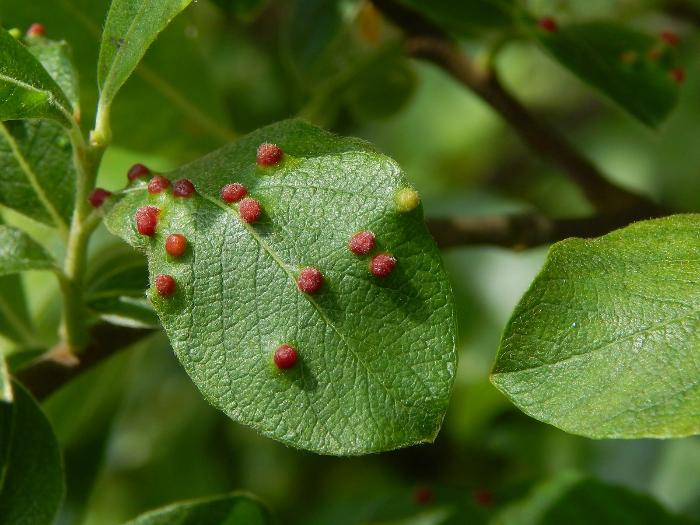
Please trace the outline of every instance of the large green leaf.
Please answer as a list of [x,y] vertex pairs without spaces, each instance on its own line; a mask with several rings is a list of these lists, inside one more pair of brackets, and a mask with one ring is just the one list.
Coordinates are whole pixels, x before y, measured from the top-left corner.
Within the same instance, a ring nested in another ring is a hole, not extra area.
[[696,522],[680,516],[672,515],[657,502],[647,496],[633,492],[625,488],[585,478],[573,472],[541,484],[525,499],[506,508],[492,521],[492,525],[588,525],[594,523],[598,525],[689,525]]
[[[151,278],[160,273],[173,274],[179,290],[171,300],[149,294],[181,362],[207,399],[231,417],[290,445],[330,454],[359,454],[433,440],[441,424],[455,370],[455,325],[451,292],[438,252],[423,223],[421,208],[400,214],[394,199],[396,192],[408,184],[395,163],[359,140],[338,138],[302,122],[292,120],[264,128],[169,175],[172,179],[191,178],[198,192],[188,199],[174,198],[170,192],[150,196],[143,182],[125,195],[107,216],[107,227],[134,245],[147,251]],[[348,238],[361,229],[372,229],[377,235],[378,249],[392,252],[399,262],[391,276],[382,280],[368,273],[368,257],[356,257],[347,248]],[[218,195],[223,184],[239,181],[262,203],[264,214],[260,222],[250,226],[239,219],[236,205],[226,206]],[[157,235],[149,241],[134,230],[134,210],[149,203],[161,208]],[[325,287],[313,297],[300,293],[295,283],[300,268],[309,265],[318,267],[325,276]],[[256,146],[270,140],[286,151],[283,165],[265,169],[255,166]],[[283,374],[272,365],[272,353],[283,342],[297,346],[301,363]],[[164,238],[172,231],[187,235],[191,249],[180,261],[165,257]]]
[[148,2],[137,0],[112,0],[103,31],[98,66],[98,80],[100,91],[101,102],[108,107],[118,91],[140,62],[148,48],[158,35],[178,13],[190,4],[191,0],[159,0]]
[[46,525],[51,523],[60,505],[64,495],[63,465],[59,448],[50,425],[40,408],[27,391],[17,383],[13,383],[14,402],[0,402],[0,525]]
[[26,234],[20,230],[11,227],[0,225],[0,275],[7,275],[28,270],[54,269],[55,265],[53,260],[49,254],[37,243]]
[[[647,34],[610,22],[601,21],[570,25],[549,33],[535,26],[529,31],[557,61],[584,81],[596,88],[629,113],[649,126],[657,126],[664,120],[677,102],[679,87],[674,81],[670,73],[672,57],[671,49],[661,48],[658,40]],[[655,59],[650,58],[650,53],[668,54]]]
[[541,272],[516,308],[506,329],[492,374],[492,382],[527,414],[570,432],[596,438],[668,437],[700,433],[697,411],[700,406],[700,388],[696,367],[700,347],[700,215],[678,215],[671,217],[638,223],[593,240],[570,239],[554,245]]
[[35,119],[40,118],[53,119],[66,126],[70,126],[72,111],[70,103],[66,96],[58,85],[40,63],[24,45],[10,35],[7,31],[0,29],[0,121],[19,119]]
[[233,494],[231,495],[176,503],[160,509],[146,513],[124,525],[170,525],[174,524],[183,525],[268,525],[273,523],[272,519],[268,510],[260,501],[246,494]]

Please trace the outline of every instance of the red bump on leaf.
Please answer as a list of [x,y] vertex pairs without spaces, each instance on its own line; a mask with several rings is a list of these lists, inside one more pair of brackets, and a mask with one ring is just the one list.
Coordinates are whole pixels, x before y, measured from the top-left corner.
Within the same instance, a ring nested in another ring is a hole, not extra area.
[[348,242],[348,246],[351,252],[357,255],[365,255],[373,249],[375,245],[375,236],[370,230],[366,230],[356,233]]
[[166,238],[165,247],[167,253],[173,257],[181,257],[187,249],[188,242],[185,236],[181,234],[171,234]]
[[45,34],[45,26],[40,23],[32,23],[29,27],[26,33],[27,37],[44,36]]
[[558,25],[555,19],[551,17],[543,17],[538,20],[538,26],[543,30],[550,33],[558,31]]
[[473,492],[473,498],[475,503],[479,506],[484,507],[490,507],[493,503],[493,495],[491,491],[487,489],[483,488],[479,488]]
[[178,197],[188,197],[195,192],[195,188],[193,184],[189,179],[184,178],[175,182],[173,188],[173,194]]
[[434,501],[434,493],[432,489],[427,486],[420,486],[415,489],[414,494],[414,501],[419,505],[428,505]]
[[666,44],[672,47],[676,47],[680,42],[680,38],[676,32],[670,31],[664,31],[659,34],[661,40]]
[[297,285],[300,291],[309,294],[313,294],[319,291],[323,284],[323,275],[317,268],[311,267],[306,267],[301,270],[297,280]]
[[112,194],[111,192],[102,188],[96,188],[89,194],[89,201],[93,208],[97,208],[101,207],[107,197],[111,196]]
[[159,208],[152,206],[146,206],[138,209],[135,214],[135,219],[137,230],[141,235],[152,236],[155,234],[158,220]]
[[294,366],[298,360],[298,356],[297,352],[295,348],[287,344],[283,344],[276,349],[273,357],[275,365],[280,369],[288,369]]
[[276,144],[264,143],[258,147],[256,161],[258,165],[266,167],[276,165],[282,160],[283,152]]
[[132,181],[138,178],[147,176],[151,173],[150,169],[141,163],[137,163],[132,166],[128,171],[127,176],[130,181]]
[[155,287],[158,294],[162,297],[169,297],[175,294],[176,288],[176,282],[174,278],[170,275],[164,274],[158,274],[155,279]]
[[239,214],[241,218],[247,223],[252,223],[258,220],[261,214],[261,208],[260,204],[256,199],[247,197],[242,200],[239,205]]
[[369,267],[372,274],[378,277],[386,277],[391,274],[396,264],[396,260],[391,254],[380,254],[373,257],[369,263]]
[[681,84],[684,82],[685,78],[685,70],[681,67],[676,67],[670,70],[670,74],[673,79],[677,84]]
[[170,186],[170,182],[167,178],[160,175],[156,175],[148,182],[148,192],[152,194],[157,194],[166,189]]
[[247,190],[242,184],[238,183],[232,183],[224,186],[221,190],[221,197],[224,202],[228,203],[232,203],[237,202],[244,198],[247,194]]

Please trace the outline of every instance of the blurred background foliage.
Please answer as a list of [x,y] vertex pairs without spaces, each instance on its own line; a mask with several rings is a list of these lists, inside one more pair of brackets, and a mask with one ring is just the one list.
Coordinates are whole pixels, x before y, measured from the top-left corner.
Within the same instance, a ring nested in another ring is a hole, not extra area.
[[[592,441],[566,434],[518,413],[487,381],[504,322],[542,263],[546,249],[517,252],[493,248],[459,248],[444,253],[458,303],[460,363],[451,406],[436,444],[354,459],[322,457],[290,449],[239,426],[206,404],[177,362],[164,336],[156,334],[79,378],[43,403],[65,452],[68,493],[58,524],[113,525],[148,509],[177,500],[241,489],[260,495],[285,524],[324,524],[389,523],[405,514],[424,517],[411,523],[438,523],[442,505],[459,504],[463,523],[485,523],[506,505],[527,495],[538,482],[577,472],[651,495],[671,510],[700,519],[700,438],[665,441]],[[363,137],[397,160],[421,193],[428,217],[489,214],[536,209],[556,218],[586,215],[592,211],[578,189],[557,171],[530,153],[491,109],[435,67],[403,57],[399,33],[363,0],[197,0],[163,32],[117,99],[113,112],[114,145],[107,153],[97,184],[113,190],[124,185],[127,167],[138,161],[163,171],[193,159],[264,124],[297,115],[339,133]],[[649,130],[575,79],[528,41],[515,40],[502,47],[495,60],[506,85],[530,108],[551,122],[619,184],[640,191],[676,211],[700,209],[700,149],[697,145],[700,115],[699,2],[681,4],[647,0],[530,0],[531,11],[567,20],[614,19],[655,34],[670,29],[681,35],[680,60],[688,71],[678,105],[658,132]],[[84,128],[91,126],[96,98],[95,68],[100,28],[107,9],[107,0],[0,0],[0,22],[9,29],[43,21],[49,37],[69,42],[79,69]],[[24,331],[18,343],[2,340],[14,365],[55,343],[60,306],[52,276],[33,272],[16,279],[3,278],[1,307],[11,303]],[[141,257],[125,250],[106,231],[99,231],[91,250],[109,266],[121,256],[132,291],[146,288]],[[489,60],[494,38],[487,29],[462,43],[477,61]],[[33,236],[52,247],[51,231],[4,208],[3,221],[27,228]],[[96,295],[107,312],[121,295]]]

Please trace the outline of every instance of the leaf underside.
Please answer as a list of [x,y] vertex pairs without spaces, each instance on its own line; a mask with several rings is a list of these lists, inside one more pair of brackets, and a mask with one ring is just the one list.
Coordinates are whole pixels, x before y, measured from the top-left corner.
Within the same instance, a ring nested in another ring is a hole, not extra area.
[[697,365],[700,353],[700,215],[679,215],[671,217],[637,223],[594,240],[570,239],[554,245],[542,270],[515,310],[504,334],[492,375],[492,382],[527,414],[569,432],[595,438],[677,437],[700,433],[700,388]]
[[[183,200],[170,194],[148,195],[143,182],[132,188],[107,216],[107,227],[148,254],[150,275],[173,274],[179,291],[167,300],[148,292],[179,359],[207,399],[231,417],[287,444],[323,453],[345,455],[391,449],[434,439],[442,421],[455,369],[455,325],[451,291],[437,250],[424,225],[420,206],[407,214],[397,212],[393,193],[407,184],[397,165],[361,141],[338,138],[302,122],[288,121],[262,129],[168,175],[173,180],[186,176],[195,183],[197,195]],[[383,280],[368,272],[369,256],[359,257],[347,250],[348,238],[361,229],[371,229],[377,235],[377,251],[391,252],[399,261],[393,273]],[[259,223],[247,225],[238,218],[237,205],[225,205],[219,196],[221,186],[240,181],[262,205],[264,213]],[[147,203],[161,208],[157,235],[152,240],[137,235],[134,225],[134,211]],[[313,296],[300,293],[294,279],[303,266],[319,267],[326,280],[322,289]],[[282,165],[271,168],[256,167],[255,150],[261,142],[275,142],[286,152]],[[276,346],[285,343],[295,345],[301,357],[294,370],[277,371],[271,359]],[[187,253],[177,261],[165,255],[164,239],[169,233],[183,233],[191,243]]]
[[37,243],[25,233],[20,230],[6,226],[0,224],[0,276],[31,270],[51,269],[55,267],[53,260],[49,254]]

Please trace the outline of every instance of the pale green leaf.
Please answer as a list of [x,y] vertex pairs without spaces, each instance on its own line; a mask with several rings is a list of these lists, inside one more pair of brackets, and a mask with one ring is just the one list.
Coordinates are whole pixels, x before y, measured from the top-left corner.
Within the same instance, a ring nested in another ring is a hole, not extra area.
[[55,265],[53,260],[49,254],[37,243],[26,234],[20,230],[6,226],[0,225],[0,275],[5,275],[22,272],[28,270],[37,270],[54,269]]
[[273,521],[268,510],[260,501],[253,497],[245,494],[233,494],[231,495],[176,503],[163,508],[146,513],[124,525],[267,525],[271,525]]
[[[109,229],[147,252],[151,279],[161,273],[172,274],[177,281],[177,296],[166,300],[150,292],[151,300],[185,369],[209,401],[235,419],[290,445],[328,454],[357,454],[390,449],[435,439],[444,415],[455,370],[455,324],[451,291],[438,252],[425,227],[420,206],[407,213],[398,212],[394,194],[408,184],[396,163],[359,140],[338,138],[297,120],[266,127],[169,175],[172,179],[191,178],[199,192],[188,199],[174,198],[170,192],[151,196],[141,181],[114,206],[106,219]],[[382,280],[369,274],[369,257],[357,257],[347,249],[348,238],[361,229],[371,229],[377,235],[377,251],[390,251],[399,261],[391,276]],[[239,219],[236,205],[226,206],[218,195],[223,184],[241,181],[265,209],[261,221],[249,226]],[[134,212],[147,203],[161,207],[158,234],[152,239],[142,238],[134,230]],[[301,267],[317,266],[326,277],[323,289],[311,297],[298,291],[295,281]],[[285,161],[278,167],[265,169],[255,166],[256,147],[269,140],[285,149]],[[296,345],[301,359],[294,370],[278,371],[271,360],[276,346],[285,343]],[[188,237],[190,249],[179,261],[165,256],[164,237],[175,231]]]
[[516,308],[504,334],[492,375],[492,382],[527,414],[572,433],[597,438],[667,437],[692,435],[699,433],[700,386],[697,366],[700,350],[700,215],[677,215],[671,217],[637,223],[594,240],[570,239],[553,245],[544,267]]
[[79,85],[77,72],[73,62],[72,52],[68,44],[64,41],[55,41],[43,38],[35,38],[30,41],[28,48],[33,55],[38,59],[48,73],[56,82],[66,96],[74,110],[79,108]]
[[108,107],[118,91],[140,62],[150,45],[175,16],[190,4],[191,0],[155,0],[147,2],[139,0],[112,0],[103,31],[98,64],[98,81],[100,89],[100,103]]
[[71,123],[72,111],[69,100],[58,85],[27,48],[3,29],[0,29],[0,121],[23,119],[53,119],[68,127]]
[[21,385],[13,382],[14,399],[12,403],[0,402],[0,525],[46,525],[51,523],[62,501],[64,494],[64,484],[61,454],[50,424],[38,405]]

